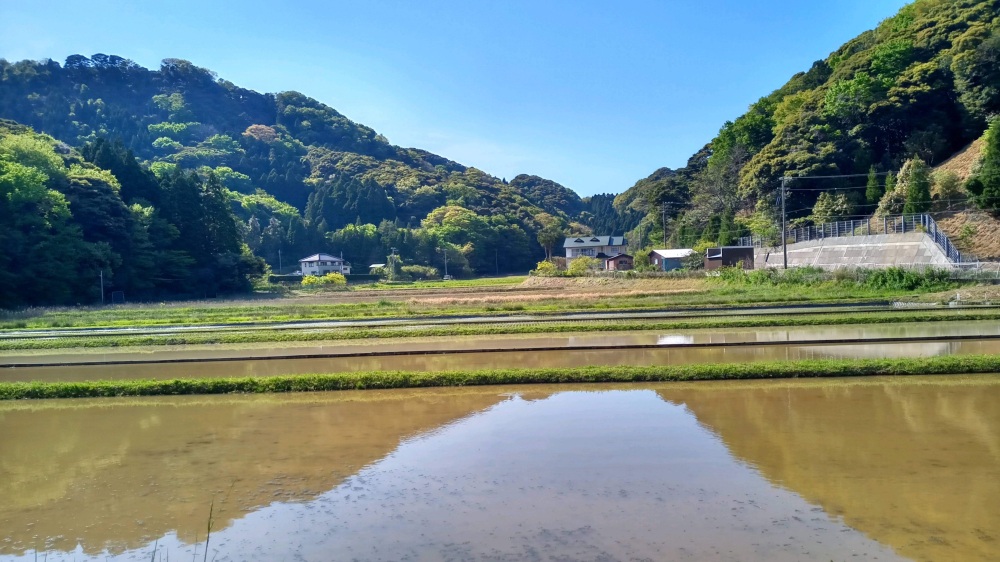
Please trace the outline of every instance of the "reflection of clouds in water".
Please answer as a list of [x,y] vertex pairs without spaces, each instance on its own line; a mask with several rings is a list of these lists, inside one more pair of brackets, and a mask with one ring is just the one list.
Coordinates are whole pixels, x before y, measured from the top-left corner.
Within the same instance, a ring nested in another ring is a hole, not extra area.
[[694,337],[686,335],[663,335],[658,337],[657,345],[688,345],[694,343]]

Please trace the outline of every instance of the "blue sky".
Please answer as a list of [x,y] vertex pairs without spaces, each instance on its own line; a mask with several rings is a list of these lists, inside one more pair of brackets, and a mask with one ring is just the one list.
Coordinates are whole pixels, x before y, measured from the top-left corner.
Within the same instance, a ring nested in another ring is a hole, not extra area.
[[241,86],[263,92],[297,90],[384,134],[394,144],[419,147],[507,179],[521,173],[540,174],[586,195],[622,191],[661,166],[680,167],[728,121],[737,117],[750,105],[851,38],[897,12],[904,0],[759,0],[754,2],[723,0],[604,1],[486,0],[446,1],[245,1],[0,0],[0,57],[10,60],[51,58],[61,62],[70,54],[116,54],[155,69],[163,58],[184,58]]

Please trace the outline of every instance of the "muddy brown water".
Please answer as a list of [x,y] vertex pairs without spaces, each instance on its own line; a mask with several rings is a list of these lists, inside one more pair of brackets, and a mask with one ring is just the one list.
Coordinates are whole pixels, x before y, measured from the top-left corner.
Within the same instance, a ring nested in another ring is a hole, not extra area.
[[995,560],[1000,532],[1000,375],[640,385],[545,386],[350,392],[284,396],[235,396],[0,403],[0,560],[160,560],[202,558],[209,507],[214,500],[214,528],[207,554],[212,560],[769,560]]
[[694,348],[675,347],[660,349],[588,349],[499,351],[379,356],[235,360],[218,362],[121,364],[21,367],[0,369],[0,381],[69,381],[224,377],[257,377],[317,373],[339,373],[393,370],[428,372],[514,368],[550,368],[635,365],[642,366],[748,362],[815,359],[928,357],[933,356],[975,354],[1000,354],[1000,340],[940,341],[829,344],[809,343],[730,347],[724,345]]
[[729,344],[734,343],[920,337],[978,336],[1000,335],[1000,321],[988,321],[906,323],[861,325],[702,329],[684,330],[655,330],[620,332],[584,332],[572,333],[506,334],[483,336],[420,337],[364,340],[338,340],[318,342],[297,342],[128,347],[124,348],[82,348],[70,350],[39,350],[5,351],[0,358],[0,364],[13,364],[200,359],[358,353],[377,351],[401,352],[429,350],[500,350],[512,348],[642,345]]

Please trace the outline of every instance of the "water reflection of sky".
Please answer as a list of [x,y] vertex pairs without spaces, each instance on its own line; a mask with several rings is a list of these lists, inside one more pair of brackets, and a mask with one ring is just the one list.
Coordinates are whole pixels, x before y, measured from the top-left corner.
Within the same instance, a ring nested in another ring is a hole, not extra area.
[[688,335],[660,335],[657,340],[657,345],[689,345],[694,343],[695,337]]
[[[703,425],[681,401],[666,401],[650,389],[627,391],[560,391],[553,394],[518,394],[489,400],[494,404],[406,439],[332,488],[306,501],[276,501],[238,516],[212,536],[208,557],[215,560],[343,560],[459,559],[526,560],[738,559],[758,560],[844,559],[853,556],[893,560],[893,550],[869,539],[790,491],[773,485],[748,462],[735,459],[720,436]],[[162,556],[182,560],[204,552],[169,532],[155,543]],[[154,545],[120,552],[113,547],[92,559],[149,560]],[[335,431],[350,432],[352,420],[328,417],[322,405],[302,422],[336,424]],[[71,552],[48,552],[48,560],[87,559],[82,549]],[[130,512],[114,523],[123,527],[145,515]],[[380,410],[384,415],[406,416],[404,403],[401,410]],[[243,471],[257,471],[252,452]],[[19,558],[0,557],[4,560],[34,560],[34,552]],[[323,449],[324,440],[312,440],[307,446]],[[280,481],[282,473],[262,475]],[[254,431],[242,436],[253,441]]]

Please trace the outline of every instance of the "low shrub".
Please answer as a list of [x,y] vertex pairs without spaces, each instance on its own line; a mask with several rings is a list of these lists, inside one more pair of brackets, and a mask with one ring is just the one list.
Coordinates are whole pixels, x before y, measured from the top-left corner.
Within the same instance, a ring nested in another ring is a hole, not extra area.
[[562,273],[555,264],[550,261],[545,260],[545,261],[538,262],[535,269],[531,271],[532,275],[544,277],[554,277],[558,276]]
[[858,270],[858,284],[867,288],[881,290],[943,290],[953,285],[949,279],[950,274],[947,270],[930,268],[922,270],[909,269],[898,267],[891,267],[882,269]]
[[585,276],[600,269],[602,263],[597,258],[582,256],[573,259],[569,265],[567,271],[570,276]]
[[321,278],[322,283],[327,285],[331,285],[342,286],[347,284],[346,278],[343,274],[339,273],[332,272],[328,273]]
[[336,286],[346,286],[347,282],[346,278],[343,274],[332,272],[320,277],[312,275],[307,275],[303,277],[301,283],[303,287]]
[[401,268],[402,272],[407,275],[416,280],[425,280],[440,279],[441,277],[438,269],[434,267],[418,265],[406,265]]

